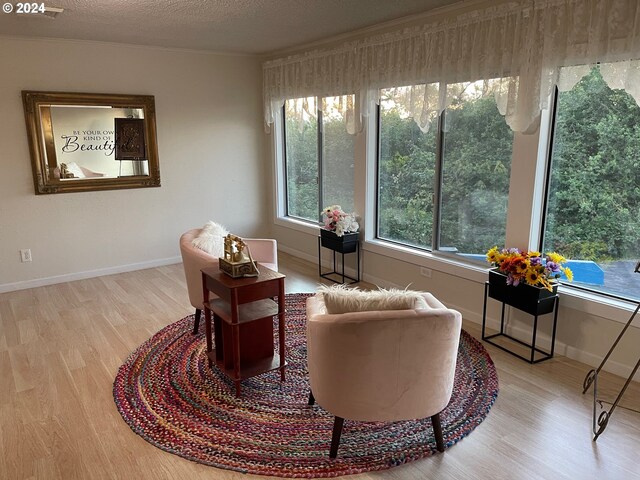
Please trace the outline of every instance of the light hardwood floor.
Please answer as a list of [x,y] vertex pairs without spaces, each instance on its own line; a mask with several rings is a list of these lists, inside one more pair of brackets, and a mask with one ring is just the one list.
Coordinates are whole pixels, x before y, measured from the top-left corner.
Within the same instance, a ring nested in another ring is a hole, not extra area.
[[[238,479],[250,476],[196,464],[153,447],[131,431],[117,412],[112,396],[112,383],[117,370],[130,352],[159,329],[191,313],[181,264],[8,293],[0,295],[0,479],[184,479]],[[562,357],[532,366],[492,346],[487,347],[499,370],[500,395],[485,421],[465,439],[442,454],[382,472],[352,476],[357,479],[640,479],[640,413],[618,408],[597,443],[591,442],[591,396],[581,394],[582,379],[590,367]],[[318,282],[316,266],[281,253],[281,271],[287,275],[287,292],[310,292]],[[623,380],[606,374],[599,382],[611,399]],[[640,388],[634,383],[625,396],[625,405],[640,410]],[[478,338],[479,326],[465,321],[464,328]]]

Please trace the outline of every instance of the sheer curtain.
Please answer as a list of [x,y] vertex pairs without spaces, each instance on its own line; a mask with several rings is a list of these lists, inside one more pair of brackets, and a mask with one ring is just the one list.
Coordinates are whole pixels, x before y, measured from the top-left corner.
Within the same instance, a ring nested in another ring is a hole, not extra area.
[[[355,113],[355,95],[336,95],[338,96],[318,97],[314,96],[304,97],[287,97],[286,107],[287,116],[295,119],[301,131],[305,121],[310,118],[316,119],[318,110],[322,111],[324,117],[338,115],[342,117],[345,122],[347,133],[354,134],[361,130],[362,126],[361,120]],[[278,103],[275,107],[279,109],[283,107]]]
[[598,67],[603,78],[610,88],[624,90],[631,95],[640,107],[640,60],[607,63],[589,64],[564,67],[560,68],[557,84],[559,91],[563,92],[571,90],[583,77],[590,73],[593,67]]
[[[344,117],[350,119],[350,131],[358,131],[371,103],[379,101],[379,92],[382,88],[410,86],[403,106],[423,129],[428,129],[431,119],[449,105],[451,95],[443,85],[482,81],[483,85],[474,87],[484,95],[495,95],[500,112],[513,131],[526,131],[547,103],[555,84],[564,88],[590,64],[619,62],[603,71],[603,76],[612,87],[625,89],[638,100],[640,94],[640,26],[640,3],[636,0],[521,0],[508,2],[421,25],[342,44],[335,48],[314,51],[264,62],[263,69],[265,122],[270,125],[287,98],[355,94],[354,102],[343,102]],[[564,71],[563,66],[577,66],[574,72]]]

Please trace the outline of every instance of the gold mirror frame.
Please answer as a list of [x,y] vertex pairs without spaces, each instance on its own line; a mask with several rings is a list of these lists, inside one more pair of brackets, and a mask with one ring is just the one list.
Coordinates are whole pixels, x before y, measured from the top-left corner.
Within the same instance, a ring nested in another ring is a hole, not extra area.
[[[135,188],[160,187],[160,176],[157,146],[157,137],[155,115],[155,101],[153,96],[140,95],[102,94],[22,91],[23,104],[32,165],[35,194],[47,194]],[[41,107],[56,106],[56,105],[90,107],[89,106],[142,109],[144,119],[144,137],[148,168],[148,175],[134,175],[114,177],[80,178],[67,178],[63,180],[54,177],[52,168],[58,166],[52,139],[48,140],[44,137],[52,134],[53,128],[51,115],[40,115]],[[47,160],[52,158],[52,164]]]

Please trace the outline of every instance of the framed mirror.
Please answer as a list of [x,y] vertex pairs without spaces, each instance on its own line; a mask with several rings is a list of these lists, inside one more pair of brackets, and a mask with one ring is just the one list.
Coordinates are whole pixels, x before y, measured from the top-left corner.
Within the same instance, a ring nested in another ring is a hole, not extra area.
[[22,95],[32,165],[35,194],[46,194],[131,188],[160,187],[160,180],[155,113],[154,96],[24,91]]

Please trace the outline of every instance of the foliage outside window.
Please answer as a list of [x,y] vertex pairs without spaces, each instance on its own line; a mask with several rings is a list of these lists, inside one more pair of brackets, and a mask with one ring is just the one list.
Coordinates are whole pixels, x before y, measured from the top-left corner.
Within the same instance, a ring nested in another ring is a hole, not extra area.
[[324,204],[338,204],[348,211],[354,210],[353,188],[354,182],[354,137],[347,133],[343,115],[338,107],[344,97],[326,97],[319,99],[315,97],[286,100],[284,109],[286,192],[287,215],[318,223]]
[[426,132],[421,131],[403,106],[402,98],[406,97],[408,87],[382,90],[379,127],[380,143],[378,170],[378,238],[426,249],[437,249],[469,255],[482,260],[488,247],[505,242],[507,202],[510,175],[513,135],[497,108],[495,99],[483,90],[488,82],[471,82],[443,86],[451,102],[438,122],[434,121]]
[[315,98],[288,100],[285,104],[284,124],[285,132],[285,150],[286,186],[286,197],[287,215],[313,221],[317,218],[319,201],[318,182],[318,127]]
[[552,250],[562,251],[566,257],[573,261],[574,281],[587,288],[629,298],[640,299],[640,275],[632,273],[640,254],[640,107],[625,90],[610,89],[596,66],[569,91],[559,93],[557,99],[543,246],[545,251]]
[[422,132],[403,106],[401,98],[405,96],[409,87],[402,87],[394,89],[381,90],[379,129],[378,188],[378,230],[377,234],[379,238],[430,250],[432,243],[434,180],[436,161],[437,128],[431,128],[426,132]]

